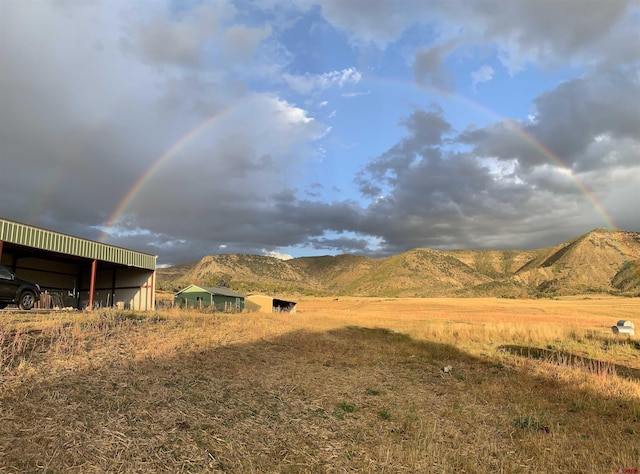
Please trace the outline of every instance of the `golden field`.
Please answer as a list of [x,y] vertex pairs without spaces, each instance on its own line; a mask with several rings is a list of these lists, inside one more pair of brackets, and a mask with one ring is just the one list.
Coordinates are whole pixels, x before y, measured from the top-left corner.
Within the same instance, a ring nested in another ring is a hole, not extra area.
[[231,314],[171,311],[154,313],[99,311],[91,313],[2,313],[0,338],[0,472],[472,472],[532,472],[593,473],[640,469],[640,337],[613,336],[609,328],[622,318],[638,322],[640,299],[591,296],[544,300],[479,299],[302,298],[296,314]]

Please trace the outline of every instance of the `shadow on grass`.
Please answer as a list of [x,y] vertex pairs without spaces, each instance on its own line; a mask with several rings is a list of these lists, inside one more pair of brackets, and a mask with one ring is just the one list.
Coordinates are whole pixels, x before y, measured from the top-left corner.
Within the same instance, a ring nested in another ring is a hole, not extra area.
[[577,367],[595,375],[616,375],[634,381],[640,381],[640,369],[625,366],[607,361],[600,360],[577,355],[566,351],[555,350],[544,348],[516,345],[503,345],[497,349],[516,355],[528,358],[537,359],[563,366]]
[[[595,472],[609,466],[625,467],[630,463],[604,457],[592,459],[600,436],[607,443],[622,445],[637,431],[640,412],[625,396],[602,396],[550,378],[531,375],[499,364],[499,358],[478,358],[449,344],[417,340],[392,330],[352,326],[324,332],[297,331],[259,341],[201,348],[173,349],[140,358],[137,347],[126,347],[126,332],[118,353],[103,359],[88,354],[86,360],[65,367],[64,357],[56,362],[56,371],[0,384],[0,471],[17,472],[401,472],[517,472],[519,459],[531,458],[531,443],[512,432],[543,437],[534,444],[540,448],[531,472],[571,471],[564,444],[545,435],[551,432],[565,443],[582,433],[582,419],[567,419],[568,408],[577,405],[578,417],[607,418],[606,434],[592,434],[594,445],[577,452],[582,465],[591,465]],[[32,363],[46,366],[56,355],[54,347]]]

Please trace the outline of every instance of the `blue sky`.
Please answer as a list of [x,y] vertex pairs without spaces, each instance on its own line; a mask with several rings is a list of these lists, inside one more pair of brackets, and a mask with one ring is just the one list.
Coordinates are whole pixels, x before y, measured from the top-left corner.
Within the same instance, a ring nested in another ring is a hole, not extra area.
[[600,226],[640,232],[640,216],[635,208],[640,171],[640,1],[558,1],[296,0],[212,1],[109,0],[0,0],[0,216],[155,254],[162,265],[198,260],[205,255],[230,252],[289,257],[349,253],[381,257],[415,248],[537,248],[554,245]]

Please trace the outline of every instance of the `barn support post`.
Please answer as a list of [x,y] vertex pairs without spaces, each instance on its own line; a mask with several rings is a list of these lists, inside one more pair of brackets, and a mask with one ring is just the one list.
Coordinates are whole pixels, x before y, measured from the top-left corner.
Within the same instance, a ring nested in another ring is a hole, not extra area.
[[91,312],[94,308],[94,301],[95,281],[96,275],[97,261],[95,258],[92,262],[91,271],[90,283],[89,300],[89,304],[88,308]]
[[155,310],[157,309],[156,290],[156,270],[153,270],[152,274],[151,275],[151,289],[150,287],[151,298],[149,304],[151,310]]
[[113,268],[112,277],[111,298],[111,302],[110,307],[115,307],[116,287],[116,267]]
[[0,239],[0,262],[2,259],[3,243],[2,239],[1,241]]

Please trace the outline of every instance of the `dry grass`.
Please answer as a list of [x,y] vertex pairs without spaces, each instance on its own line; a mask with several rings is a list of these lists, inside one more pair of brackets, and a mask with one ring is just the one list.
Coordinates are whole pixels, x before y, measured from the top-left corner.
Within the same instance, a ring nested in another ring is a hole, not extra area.
[[552,300],[339,298],[301,300],[298,315],[97,312],[41,315],[4,314],[0,336],[0,472],[551,472],[605,472],[640,468],[640,383],[635,375],[640,369],[640,338],[613,338],[608,329],[618,320],[640,315],[640,299],[591,298]]

